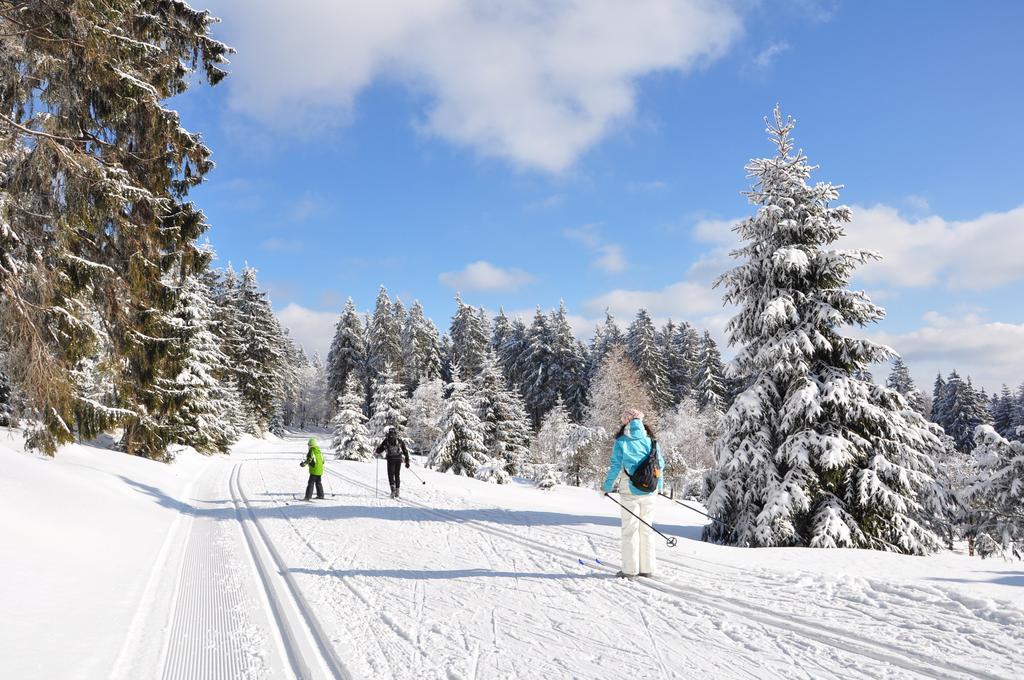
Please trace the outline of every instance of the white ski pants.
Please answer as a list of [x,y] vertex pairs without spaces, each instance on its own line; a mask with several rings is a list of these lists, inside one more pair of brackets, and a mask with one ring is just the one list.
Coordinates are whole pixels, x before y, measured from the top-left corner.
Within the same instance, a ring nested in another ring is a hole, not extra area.
[[[622,523],[622,573],[629,575],[635,575],[639,573],[652,574],[656,572],[655,542],[652,530],[644,525],[635,517],[624,509],[621,511]],[[654,504],[656,494],[635,495],[630,494],[628,484],[620,484],[621,491],[619,500],[624,506],[653,526]]]

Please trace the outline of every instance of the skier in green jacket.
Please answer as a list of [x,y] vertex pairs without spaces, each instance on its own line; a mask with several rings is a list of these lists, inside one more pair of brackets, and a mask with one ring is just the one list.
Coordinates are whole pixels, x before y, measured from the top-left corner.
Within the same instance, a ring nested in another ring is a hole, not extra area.
[[318,446],[315,438],[308,439],[308,451],[305,460],[300,463],[300,467],[308,467],[309,473],[309,477],[304,500],[309,501],[312,499],[313,490],[315,485],[318,499],[324,499],[324,492],[322,482],[322,478],[324,466],[324,458]]

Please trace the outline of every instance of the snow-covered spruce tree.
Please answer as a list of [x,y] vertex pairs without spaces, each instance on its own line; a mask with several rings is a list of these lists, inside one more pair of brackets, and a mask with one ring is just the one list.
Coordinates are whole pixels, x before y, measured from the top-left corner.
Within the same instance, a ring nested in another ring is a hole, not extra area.
[[529,343],[527,339],[528,331],[522,319],[516,318],[511,321],[510,327],[500,346],[495,348],[499,363],[510,385],[522,395],[525,394],[525,385],[527,373],[527,364],[529,356]]
[[1015,402],[1014,397],[1009,387],[1004,383],[999,394],[993,396],[991,406],[992,424],[997,433],[1008,439],[1013,439],[1014,430],[1014,418]]
[[392,377],[401,374],[401,357],[400,336],[401,322],[396,316],[395,307],[389,297],[385,287],[381,286],[377,298],[373,315],[370,319],[367,331],[367,365],[373,386],[381,379],[386,367],[391,371]]
[[512,323],[506,314],[503,307],[500,307],[498,315],[493,319],[492,323],[491,348],[497,357],[500,353],[501,348],[511,333],[512,329]]
[[234,302],[237,306],[234,310],[234,321],[239,343],[229,356],[239,390],[243,400],[254,417],[257,431],[252,434],[260,434],[268,423],[285,384],[290,376],[286,363],[288,347],[285,334],[271,308],[266,293],[259,288],[255,269],[246,266],[243,271]]
[[699,365],[695,395],[699,409],[706,410],[723,411],[726,404],[726,392],[724,370],[719,349],[708,331],[704,331],[701,342]]
[[944,411],[944,405],[943,400],[945,392],[945,380],[940,371],[937,375],[933,384],[932,399],[932,407],[928,418],[933,422],[937,424],[945,430],[948,419]]
[[1017,441],[1024,441],[1024,383],[1022,383],[1017,390],[1014,402],[1012,421],[1012,425],[1009,439]]
[[483,310],[477,310],[463,302],[458,293],[455,298],[457,309],[452,318],[449,333],[452,349],[451,362],[459,364],[465,379],[469,380],[475,378],[479,373],[487,350],[490,346],[491,331],[489,327],[489,322],[483,314]]
[[518,475],[528,455],[531,432],[529,422],[522,399],[509,388],[492,351],[487,351],[479,375],[473,382],[476,395],[477,413],[484,429],[484,446],[490,456],[503,462],[504,470],[511,475]]
[[967,452],[973,448],[975,430],[980,425],[990,422],[991,416],[987,407],[987,396],[975,389],[969,377],[966,383],[954,369],[945,382],[939,405],[944,430],[952,438],[960,451]]
[[441,374],[441,355],[438,332],[432,321],[425,317],[423,308],[419,301],[414,301],[407,316],[401,338],[402,361],[404,373],[401,379],[410,395],[421,382],[437,379]]
[[385,364],[381,369],[380,376],[375,384],[371,405],[371,414],[368,427],[371,443],[375,448],[384,438],[390,429],[394,428],[399,438],[407,442],[407,421],[408,401],[404,387],[396,380],[390,367]]
[[2,356],[0,356],[0,426],[9,427],[13,425],[15,420],[12,388],[11,384],[4,371],[2,365]]
[[525,338],[526,346],[521,367],[521,389],[533,426],[538,426],[543,416],[552,408],[559,396],[550,369],[553,363],[552,338],[549,319],[538,306]]
[[887,387],[902,394],[910,406],[920,413],[924,414],[925,408],[924,395],[918,390],[907,366],[902,357],[898,355],[893,358],[892,368],[886,383]]
[[228,374],[228,357],[220,350],[220,341],[213,331],[212,294],[204,280],[195,276],[187,276],[180,290],[175,311],[175,346],[172,352],[173,377],[162,380],[159,385],[175,406],[167,424],[174,442],[192,447],[201,452],[225,451],[237,438],[240,433],[232,426],[230,412],[239,406],[231,400],[231,396],[222,381]]
[[[428,457],[427,466],[442,472],[446,472],[473,477],[481,466],[487,465],[491,462],[484,445],[484,428],[477,415],[472,400],[470,385],[461,380],[461,367],[457,363],[452,366],[452,381],[449,387],[450,392],[445,402],[445,409],[439,425],[440,434],[433,446]],[[489,466],[488,473],[493,469]]]
[[408,405],[408,422],[407,431],[410,451],[423,455],[428,454],[434,443],[440,436],[439,423],[444,411],[444,383],[438,378],[421,382],[414,391]]
[[756,182],[748,196],[758,212],[735,227],[745,244],[732,254],[743,262],[718,279],[726,302],[740,307],[726,328],[733,344],[739,347],[731,369],[749,378],[749,385],[729,407],[716,448],[715,486],[708,499],[708,512],[723,521],[706,526],[705,538],[734,545],[763,546],[860,547],[919,554],[939,548],[939,538],[922,524],[921,490],[932,481],[932,456],[942,451],[939,436],[895,391],[857,378],[858,371],[893,354],[888,348],[839,334],[843,326],[872,324],[885,314],[862,293],[846,288],[853,269],[877,256],[869,252],[831,249],[851,215],[848,207],[831,205],[838,197],[837,187],[827,183],[807,184],[813,169],[802,152],[793,153],[792,119],[783,119],[777,107],[767,129],[778,150],[776,157],[753,160],[746,168]]
[[672,403],[672,396],[669,390],[667,369],[661,347],[657,341],[656,329],[646,309],[641,308],[628,329],[626,338],[627,354],[634,364],[654,404],[659,410],[669,407]]
[[586,347],[576,339],[569,322],[567,310],[563,300],[558,309],[550,313],[549,328],[551,336],[549,347],[551,352],[550,364],[547,371],[551,382],[551,387],[557,395],[561,397],[572,418],[577,421],[581,419],[586,405],[586,395],[588,387],[587,356]]
[[207,228],[205,217],[186,197],[212,167],[211,153],[198,136],[182,128],[177,113],[164,107],[165,101],[187,90],[198,70],[214,85],[226,75],[221,66],[230,49],[210,37],[211,16],[180,2],[97,3],[74,1],[6,3],[0,17],[4,66],[0,71],[0,295],[0,334],[11,352],[8,374],[25,401],[26,415],[38,425],[29,442],[49,454],[74,436],[70,427],[78,399],[70,373],[81,359],[95,355],[97,328],[89,319],[97,312],[112,344],[118,405],[135,413],[126,423],[124,446],[133,454],[162,456],[165,443],[155,415],[164,409],[153,382],[166,375],[166,319],[174,302],[172,272],[199,273],[208,263],[195,241]]
[[365,399],[359,377],[350,374],[346,390],[338,399],[338,409],[330,423],[333,434],[331,445],[338,458],[348,460],[372,460],[375,446],[371,444],[368,431],[365,424],[367,419],[362,410]]
[[980,537],[986,535],[992,538],[1005,553],[1024,559],[1024,442],[1009,441],[1001,436],[989,425],[979,425],[975,434],[976,447],[973,453],[979,469],[963,493],[963,503],[968,507],[967,518],[970,534]]
[[589,379],[593,378],[602,362],[611,350],[616,347],[624,348],[625,344],[624,336],[616,323],[613,315],[606,309],[604,323],[597,326],[591,342],[589,354]]
[[327,379],[329,396],[334,399],[344,393],[350,376],[354,375],[365,384],[366,376],[362,375],[366,362],[366,341],[363,323],[350,296],[335,326],[335,332],[327,358]]

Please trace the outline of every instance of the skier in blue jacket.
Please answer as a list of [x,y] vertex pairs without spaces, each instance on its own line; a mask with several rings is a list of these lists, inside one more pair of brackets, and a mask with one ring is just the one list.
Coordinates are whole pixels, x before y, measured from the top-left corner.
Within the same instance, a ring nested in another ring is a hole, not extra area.
[[[645,492],[631,484],[626,470],[632,473],[650,452],[655,438],[652,428],[643,422],[644,414],[634,409],[629,409],[622,414],[621,427],[617,434],[610,460],[610,466],[602,488],[604,493],[612,493],[617,480],[622,506],[622,570],[618,575],[625,578],[634,578],[638,575],[648,577],[653,576],[656,570],[655,545],[651,531],[642,526],[641,522],[626,510],[631,511],[649,524],[653,524],[653,512],[656,492]],[[659,466],[664,469],[664,461],[659,449],[657,453]],[[659,477],[657,492],[661,491],[664,482]]]

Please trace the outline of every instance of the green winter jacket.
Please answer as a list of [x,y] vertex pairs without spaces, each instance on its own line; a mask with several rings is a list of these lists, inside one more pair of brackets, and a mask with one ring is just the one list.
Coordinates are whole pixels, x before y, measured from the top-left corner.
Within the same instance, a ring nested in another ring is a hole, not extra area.
[[324,467],[324,459],[320,450],[315,441],[311,439],[309,443],[309,449],[305,461],[310,475],[322,476]]

